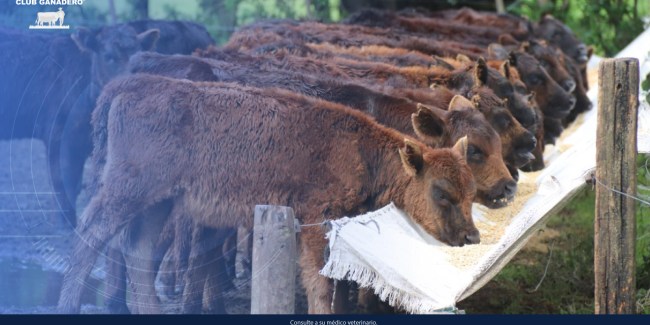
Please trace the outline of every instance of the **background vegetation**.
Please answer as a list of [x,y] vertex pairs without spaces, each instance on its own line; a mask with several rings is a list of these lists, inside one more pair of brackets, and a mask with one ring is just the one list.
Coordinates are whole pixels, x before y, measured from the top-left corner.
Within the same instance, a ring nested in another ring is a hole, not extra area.
[[[482,289],[458,306],[470,313],[593,313],[593,237],[594,193],[589,188],[571,202],[567,207],[548,221],[547,228],[532,240],[503,271]],[[82,25],[93,26],[148,17],[156,19],[182,19],[194,21],[205,25],[218,42],[225,42],[236,27],[264,18],[316,19],[328,22],[339,21],[355,8],[367,6],[397,9],[406,5],[426,5],[440,7],[467,5],[486,6],[494,1],[451,0],[433,1],[397,0],[199,0],[87,0],[83,7],[67,7],[66,22],[74,26]],[[626,0],[507,0],[507,11],[537,20],[543,13],[550,13],[567,24],[585,43],[594,46],[596,53],[603,56],[611,56],[617,53],[643,30],[650,12],[650,1]],[[637,210],[638,239],[637,246],[637,276],[639,312],[650,314],[650,207],[639,204]],[[37,11],[52,11],[51,7],[31,6],[16,6],[14,1],[1,1],[0,6],[0,25],[22,28],[32,23]],[[650,201],[650,164],[648,155],[638,155],[638,196]],[[650,87],[650,78],[642,85],[647,92]]]
[[650,1],[626,0],[518,0],[507,6],[507,11],[528,17],[533,20],[537,20],[545,13],[549,13],[566,23],[584,42],[594,47],[597,54],[603,56],[613,56],[633,40],[644,28],[644,18],[647,19],[650,14]]

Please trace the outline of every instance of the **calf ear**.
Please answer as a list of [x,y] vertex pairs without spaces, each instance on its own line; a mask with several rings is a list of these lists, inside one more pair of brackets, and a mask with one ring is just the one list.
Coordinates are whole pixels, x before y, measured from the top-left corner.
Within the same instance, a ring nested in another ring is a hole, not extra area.
[[467,136],[463,136],[465,137],[460,138],[453,147],[453,150],[457,151],[464,159],[467,159],[468,140]]
[[160,31],[157,29],[150,29],[137,35],[137,40],[139,43],[143,51],[150,51],[154,49],[157,41],[159,39]]
[[494,43],[493,43],[489,45],[487,50],[489,59],[502,60],[506,60],[508,56],[508,51],[505,47],[500,44]]
[[85,52],[92,52],[97,50],[97,43],[94,32],[87,28],[83,27],[79,27],[75,33],[71,34],[71,38],[79,49],[80,51]]
[[455,95],[452,99],[449,104],[448,111],[459,110],[461,110],[469,108],[475,108],[475,105],[469,100],[463,96],[461,95]]
[[433,60],[435,61],[434,64],[430,64],[430,68],[433,65],[445,68],[449,70],[453,70],[454,68],[454,67],[443,59],[435,55],[432,55]]
[[508,56],[508,60],[511,66],[517,67],[517,60],[515,52],[510,52]]
[[590,59],[592,57],[594,50],[593,46],[588,46],[587,49],[587,58]]
[[400,157],[404,168],[407,174],[411,176],[416,176],[422,169],[424,163],[421,149],[419,145],[405,138],[404,143],[404,147],[399,149]]
[[533,106],[535,98],[536,94],[534,91],[531,91],[527,96],[526,98],[528,103]]
[[418,112],[412,114],[411,117],[413,127],[416,134],[428,143],[437,144],[444,131],[444,120],[430,109],[423,105],[418,103],[417,106]]
[[484,58],[480,57],[477,61],[474,70],[474,76],[475,86],[482,86],[486,84],[487,84],[488,78],[488,68],[486,62]]
[[458,61],[464,63],[471,63],[472,61],[469,57],[463,54],[457,54],[456,59]]
[[518,42],[512,35],[508,34],[502,34],[498,36],[498,43],[504,45],[516,45],[519,43]]
[[472,95],[471,102],[474,108],[479,109],[480,109],[480,104],[481,98],[479,94],[477,94],[473,96]]
[[509,61],[504,61],[503,64],[500,65],[499,70],[500,74],[510,81],[512,77],[510,71],[510,65]]

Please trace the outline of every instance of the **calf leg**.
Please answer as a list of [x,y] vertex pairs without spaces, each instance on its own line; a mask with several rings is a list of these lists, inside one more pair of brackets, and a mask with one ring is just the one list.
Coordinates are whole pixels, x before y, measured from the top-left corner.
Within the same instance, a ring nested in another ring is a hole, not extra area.
[[232,282],[236,277],[236,266],[237,244],[237,230],[233,229],[230,234],[224,242],[222,252],[224,260],[225,266],[225,270],[227,273],[228,280],[226,282],[226,290],[229,290],[233,288]]
[[201,313],[202,307],[203,290],[205,285],[209,269],[208,266],[208,255],[202,252],[202,244],[207,235],[204,228],[195,225],[192,231],[191,250],[188,262],[188,266],[185,272],[184,287],[182,299],[182,313],[187,314],[197,314]]
[[328,246],[322,229],[318,227],[307,227],[302,229],[300,241],[301,252],[300,257],[300,264],[301,268],[303,285],[306,291],[308,302],[308,312],[311,314],[331,314],[332,292],[333,287],[331,280],[319,274],[319,272],[324,265],[324,249]]
[[349,294],[350,290],[348,281],[341,280],[336,281],[332,307],[333,313],[338,314],[345,314],[350,312]]
[[116,240],[113,240],[107,249],[106,261],[107,265],[107,272],[105,280],[105,286],[106,304],[110,313],[117,314],[128,314],[130,313],[126,303],[126,265],[121,251]]
[[227,274],[225,260],[224,262],[224,257],[221,252],[217,250],[213,250],[214,254],[212,260],[208,262],[208,269],[207,278],[205,282],[203,294],[203,312],[209,314],[225,314],[226,312],[224,304],[223,292],[225,291],[227,284],[230,280]]
[[162,294],[168,298],[166,299],[170,299],[175,296],[176,278],[176,262],[172,255],[172,251],[170,248],[167,252],[163,258],[158,274],[159,280],[162,285]]
[[376,313],[378,309],[378,305],[379,301],[377,297],[373,292],[371,288],[359,288],[358,293],[358,306],[359,312],[364,313]]
[[236,247],[237,251],[235,259],[235,270],[237,278],[242,278],[249,274],[251,269],[252,243],[252,231],[244,227],[239,227],[237,230],[237,242]]
[[218,313],[225,313],[222,296],[224,287],[222,278],[226,277],[225,264],[223,260],[222,245],[230,230],[204,228],[194,224],[192,233],[191,248],[189,259],[188,267],[185,273],[185,284],[182,302],[183,308],[183,313],[187,313],[196,314],[201,312],[203,304],[204,290],[206,286],[210,289],[207,294],[207,308],[209,312]]
[[[227,269],[232,265],[234,268],[234,263],[228,263],[226,247],[231,246],[230,249],[233,253],[235,249],[233,242],[232,245],[226,245],[226,243],[236,240],[236,230],[232,229],[226,229],[222,231],[213,231],[212,235],[214,238],[216,247],[215,248],[213,257],[209,262],[209,270],[204,289],[203,302],[203,309],[205,313],[214,314],[226,314],[224,303],[223,293],[233,287],[231,279],[232,273]],[[219,241],[225,241],[220,245]]]
[[83,223],[77,227],[77,232],[70,260],[70,266],[65,275],[57,309],[62,313],[78,313],[80,309],[80,303],[81,295],[87,279],[99,254],[103,249],[110,238],[114,237],[120,228],[134,217],[137,204],[127,198],[107,195],[106,191],[102,191],[93,197],[84,212]]
[[130,222],[125,231],[122,245],[124,257],[126,263],[128,276],[132,311],[139,314],[161,314],[162,310],[155,288],[155,277],[167,247],[159,247],[159,238],[170,211],[170,202],[163,202],[144,212],[145,218],[137,218]]

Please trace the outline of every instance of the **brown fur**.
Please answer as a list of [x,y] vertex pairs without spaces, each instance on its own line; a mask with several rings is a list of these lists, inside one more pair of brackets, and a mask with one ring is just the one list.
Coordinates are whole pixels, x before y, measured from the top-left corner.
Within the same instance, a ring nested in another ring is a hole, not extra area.
[[351,46],[345,47],[329,43],[309,43],[307,46],[320,54],[325,53],[330,56],[340,56],[355,59],[359,59],[393,64],[397,66],[413,66],[417,65],[427,67],[431,65],[435,65],[439,62],[431,56],[417,51],[413,51],[401,48],[395,48],[379,45],[370,45],[358,47]]
[[[387,96],[374,94],[370,91],[353,85],[342,87],[343,85],[328,84],[318,83],[301,76],[291,76],[281,82],[277,71],[270,74],[262,74],[258,71],[247,71],[242,73],[244,78],[235,79],[239,82],[261,86],[270,86],[278,84],[298,92],[302,92],[311,88],[307,93],[346,104],[373,114],[383,123],[408,133],[412,133],[412,129],[409,123],[409,115],[414,112],[415,105],[398,99],[391,99]],[[504,202],[493,203],[493,198],[500,197],[506,192],[505,196],[509,197],[515,192],[506,190],[507,183],[512,190],[514,186],[502,162],[489,160],[486,164],[473,164],[472,168],[477,175],[493,175],[489,177],[478,177],[480,190],[477,199],[482,203],[491,207],[498,207],[503,206]],[[473,141],[477,139],[494,138],[494,133],[480,131],[485,127],[486,122],[475,122],[474,126],[451,132],[456,137],[451,139],[447,136],[439,137],[426,142],[436,145],[442,144],[448,146],[465,134],[478,134],[469,138]],[[481,145],[482,149],[491,156],[496,148],[484,144],[493,142],[489,141]],[[454,130],[463,125],[462,120],[470,117],[469,116],[454,120],[462,123],[460,125],[448,124],[445,129]],[[286,80],[296,80],[297,86],[288,85]],[[442,107],[447,107],[450,101],[446,101]],[[145,62],[152,62],[153,58],[148,58]],[[505,152],[511,152],[513,148],[508,148]],[[143,70],[151,73],[156,70]],[[147,53],[141,56],[152,56]],[[489,105],[484,105],[483,108],[489,108]],[[183,66],[178,69],[184,71]],[[243,61],[250,62],[248,58]],[[368,111],[371,107],[375,108]]]
[[326,42],[343,46],[381,45],[396,48],[401,48],[442,56],[447,56],[457,53],[463,53],[474,58],[483,53],[483,49],[479,46],[466,43],[434,39],[427,37],[401,34],[398,38],[388,29],[354,26],[327,24],[312,22],[304,22],[297,24],[284,21],[270,22],[258,23],[244,27],[234,34],[226,45],[227,48],[247,50],[253,49],[270,42],[277,42],[288,38],[295,42],[310,43],[319,43]]
[[[381,123],[407,134],[415,135],[410,122],[412,114],[417,112],[416,103],[400,98],[403,94],[402,89],[391,89],[386,95],[367,88],[363,85],[349,82],[339,83],[332,80],[324,80],[292,72],[273,70],[269,71],[259,70],[252,67],[261,65],[242,64],[238,67],[227,67],[228,63],[205,60],[201,61],[197,58],[197,66],[207,62],[217,68],[229,71],[223,74],[222,80],[260,87],[281,87],[297,92],[322,98],[352,107],[372,115]],[[494,99],[489,90],[484,89],[479,97],[481,103],[481,111],[472,110],[473,105],[466,106],[467,113],[457,114],[454,119],[450,119],[448,114],[440,109],[435,110],[439,124],[434,126],[440,130],[437,134],[421,138],[426,144],[436,147],[449,147],[465,135],[469,135],[470,144],[480,147],[488,157],[499,157],[502,153],[511,155],[520,136],[520,130],[509,130],[518,125],[502,127],[507,144],[503,147],[498,135],[492,129],[488,121],[481,116],[482,111],[496,117],[497,105],[503,105],[498,99]],[[501,207],[505,203],[494,204],[493,199],[504,195],[509,198],[504,184],[512,182],[508,175],[502,158],[482,161],[471,166],[478,182],[479,191],[476,197],[478,201],[490,207]],[[170,57],[145,53],[133,58],[131,68],[134,71],[154,73],[179,77],[175,71],[193,71],[186,67],[188,58]],[[437,102],[435,106],[447,109],[453,96],[448,96],[446,101]],[[170,61],[176,61],[180,65],[168,72]],[[244,55],[236,59],[244,62],[255,60]],[[434,99],[444,98],[434,94],[428,89]],[[155,67],[157,61],[161,61],[160,68]],[[383,93],[389,89],[381,88]],[[213,55],[217,49],[212,49]],[[230,59],[235,59],[233,53]],[[491,145],[498,142],[497,146]]]
[[355,13],[344,21],[349,24],[386,28],[390,28],[398,31],[425,35],[429,37],[434,37],[452,40],[468,42],[475,44],[487,45],[492,40],[497,38],[504,31],[499,28],[495,28],[488,24],[478,26],[474,26],[453,20],[433,19],[429,17],[419,16],[413,16],[409,17],[397,14],[393,12],[371,9],[367,9]]
[[[93,159],[103,161],[101,186],[84,212],[83,222],[78,228],[80,236],[75,245],[71,270],[65,276],[59,309],[64,312],[78,312],[82,283],[78,281],[88,276],[99,248],[141,210],[168,198],[201,226],[219,228],[252,225],[252,210],[255,204],[263,203],[292,206],[305,224],[357,213],[361,209],[375,209],[392,201],[415,219],[428,232],[451,245],[461,245],[479,238],[470,213],[475,188],[473,178],[463,158],[451,149],[430,149],[412,139],[404,142],[404,136],[378,124],[362,113],[337,105],[277,89],[258,89],[226,84],[196,84],[159,77],[140,75],[116,81],[106,87],[94,115],[95,126],[105,115],[108,129],[106,144],[96,146]],[[302,231],[300,262],[311,313],[329,313],[330,283],[317,272],[323,264],[322,253],[326,243],[321,229],[314,227]],[[160,96],[141,96],[144,93],[164,94]],[[442,217],[443,210],[456,216]],[[103,152],[106,159],[97,157]],[[315,146],[305,143],[322,143]]]
[[501,29],[504,32],[511,34],[517,38],[524,39],[530,35],[532,28],[532,24],[525,18],[512,15],[506,15],[483,11],[478,11],[468,8],[461,8],[463,9],[444,10],[433,13],[432,17],[460,22],[466,25],[483,27],[488,26]]
[[[288,53],[279,53],[271,57],[275,60],[270,60],[268,55],[265,60],[261,60],[262,64],[278,69],[314,74],[319,76],[324,75],[339,78],[343,76],[371,84],[379,84],[402,88],[428,88],[431,82],[443,83],[456,86],[456,80],[461,78],[468,71],[451,71],[436,66],[426,67],[414,66],[400,67],[385,63],[351,59],[347,58],[334,56],[326,60],[299,57]],[[206,51],[196,52],[203,57],[223,59],[223,51],[215,47]]]

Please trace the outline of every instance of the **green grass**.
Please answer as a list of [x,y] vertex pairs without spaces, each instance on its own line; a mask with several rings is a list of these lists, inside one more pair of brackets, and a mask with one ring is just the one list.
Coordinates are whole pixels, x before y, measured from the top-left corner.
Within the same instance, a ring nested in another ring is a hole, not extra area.
[[[550,217],[547,223],[548,232],[553,231],[557,236],[540,240],[534,238],[495,278],[469,298],[458,304],[458,308],[463,309],[468,313],[543,314],[589,314],[594,312],[593,224],[595,195],[590,187],[581,193],[556,215]],[[637,309],[638,313],[650,314],[650,238],[650,207],[637,203]],[[638,173],[639,195],[647,200],[650,193],[650,156],[640,154],[638,160]],[[550,255],[534,248],[545,247],[553,251],[545,278],[537,290],[533,291],[542,277]],[[541,233],[542,238],[548,237]]]

